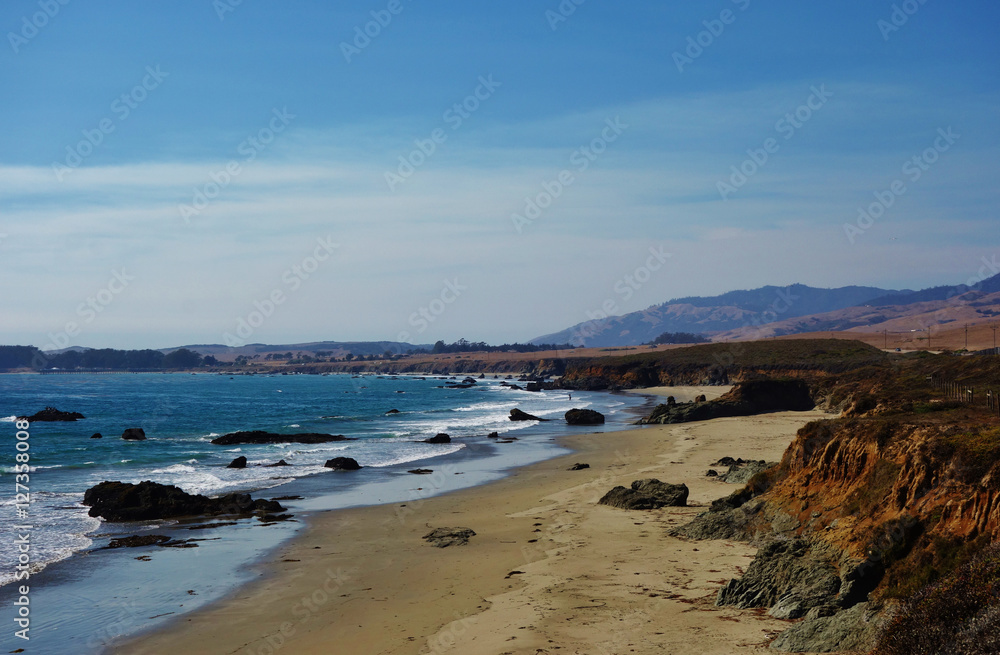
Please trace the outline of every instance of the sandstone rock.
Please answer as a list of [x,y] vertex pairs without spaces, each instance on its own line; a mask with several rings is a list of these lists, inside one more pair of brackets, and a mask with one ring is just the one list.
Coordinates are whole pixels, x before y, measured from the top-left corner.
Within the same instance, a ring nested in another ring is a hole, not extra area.
[[599,500],[599,504],[625,509],[656,509],[668,506],[685,506],[689,491],[686,485],[682,484],[678,485],[667,484],[655,479],[644,479],[633,482],[630,489],[622,486],[615,487],[607,493]]
[[597,425],[605,423],[605,416],[599,412],[589,409],[577,409],[573,408],[565,413],[565,419],[568,424],[573,425]]
[[125,440],[139,441],[146,440],[146,436],[144,430],[141,428],[129,428],[124,431],[122,435],[122,439]]
[[355,459],[347,457],[339,457],[328,460],[324,465],[325,467],[340,471],[353,471],[362,468]]
[[454,545],[467,545],[471,536],[477,535],[474,531],[468,528],[460,528],[447,527],[445,528],[436,528],[422,538],[439,548],[443,548]]

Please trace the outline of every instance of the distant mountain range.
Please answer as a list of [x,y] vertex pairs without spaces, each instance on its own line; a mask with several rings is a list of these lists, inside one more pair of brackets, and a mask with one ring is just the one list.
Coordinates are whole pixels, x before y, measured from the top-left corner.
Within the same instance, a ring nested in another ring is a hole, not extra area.
[[756,289],[729,292],[718,296],[677,298],[641,311],[580,323],[562,331],[537,337],[531,343],[567,343],[592,347],[633,346],[651,342],[663,332],[694,332],[719,340],[742,338],[760,338],[817,331],[863,330],[868,331],[913,329],[917,326],[963,321],[988,320],[1000,310],[1000,275],[996,275],[972,287],[967,285],[942,286],[916,291],[853,286],[831,289],[825,289],[796,284],[785,287],[766,286]]

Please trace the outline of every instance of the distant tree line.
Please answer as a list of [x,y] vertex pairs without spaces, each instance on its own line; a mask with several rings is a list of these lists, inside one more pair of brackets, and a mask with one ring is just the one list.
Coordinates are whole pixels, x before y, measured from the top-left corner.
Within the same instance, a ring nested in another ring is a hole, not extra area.
[[156,350],[134,350],[96,349],[81,351],[70,350],[57,354],[46,353],[33,346],[0,346],[0,369],[7,370],[21,368],[28,368],[36,370],[167,370],[188,369],[214,365],[219,362],[212,356],[203,357],[196,352],[183,348],[165,354]]
[[652,344],[656,345],[665,344],[687,344],[710,343],[709,339],[700,334],[684,332],[664,332],[653,340]]
[[470,342],[464,339],[459,339],[456,343],[448,344],[441,340],[437,341],[431,350],[422,349],[414,352],[435,354],[450,353],[483,352],[512,352],[527,353],[551,350],[574,349],[571,344],[522,344],[518,343],[493,346],[483,342]]

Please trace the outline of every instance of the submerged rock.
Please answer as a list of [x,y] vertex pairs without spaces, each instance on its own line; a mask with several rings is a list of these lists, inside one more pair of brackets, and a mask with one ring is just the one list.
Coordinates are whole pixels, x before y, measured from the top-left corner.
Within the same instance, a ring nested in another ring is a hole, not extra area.
[[70,422],[85,418],[85,416],[77,412],[65,412],[52,407],[47,407],[31,416],[22,416],[16,417],[20,420],[26,420],[30,422]]
[[342,435],[335,435],[323,433],[308,433],[286,434],[274,433],[263,431],[241,431],[230,433],[211,440],[211,444],[223,445],[260,444],[293,443],[316,444],[352,440]]
[[94,439],[99,439],[103,438],[103,435],[102,434],[98,432],[99,433],[95,433],[89,438]]
[[625,509],[656,509],[668,506],[685,506],[689,493],[687,486],[683,484],[675,485],[662,482],[656,479],[635,480],[629,488],[618,486],[609,491],[599,500],[599,504]]
[[464,545],[468,544],[470,537],[477,535],[472,529],[457,527],[448,527],[444,528],[436,528],[422,538],[439,548],[443,548],[454,545]]
[[141,428],[129,428],[124,431],[122,435],[122,439],[125,440],[139,441],[146,440],[146,436],[144,430]]
[[589,409],[578,409],[574,408],[565,413],[565,419],[568,424],[573,425],[597,425],[605,423],[605,416],[599,412]]
[[88,515],[116,522],[150,520],[191,516],[230,514],[250,514],[259,510],[272,512],[285,510],[278,502],[261,499],[253,500],[249,494],[236,493],[216,498],[189,494],[175,486],[146,481],[136,484],[124,483],[117,481],[106,481],[92,487],[85,492],[83,504],[91,507]]
[[517,408],[515,408],[510,411],[509,420],[514,421],[527,421],[531,420],[538,421],[546,421],[549,419],[543,419],[527,413]]
[[231,461],[231,463],[227,465],[227,468],[236,469],[242,469],[246,468],[247,464],[247,458],[244,456],[240,456]]

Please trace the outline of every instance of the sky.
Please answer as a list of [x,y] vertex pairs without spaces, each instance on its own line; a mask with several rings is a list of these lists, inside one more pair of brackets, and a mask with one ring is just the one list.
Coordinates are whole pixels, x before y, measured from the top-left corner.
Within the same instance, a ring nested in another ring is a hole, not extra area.
[[0,343],[56,347],[156,348],[203,343],[295,343],[326,340],[521,342],[608,313],[628,313],[674,298],[773,285],[916,287],[963,283],[1000,270],[997,164],[1000,159],[1000,5],[984,1],[905,0],[675,0],[507,0],[503,2],[183,0],[164,2],[8,0],[0,5],[0,122]]

